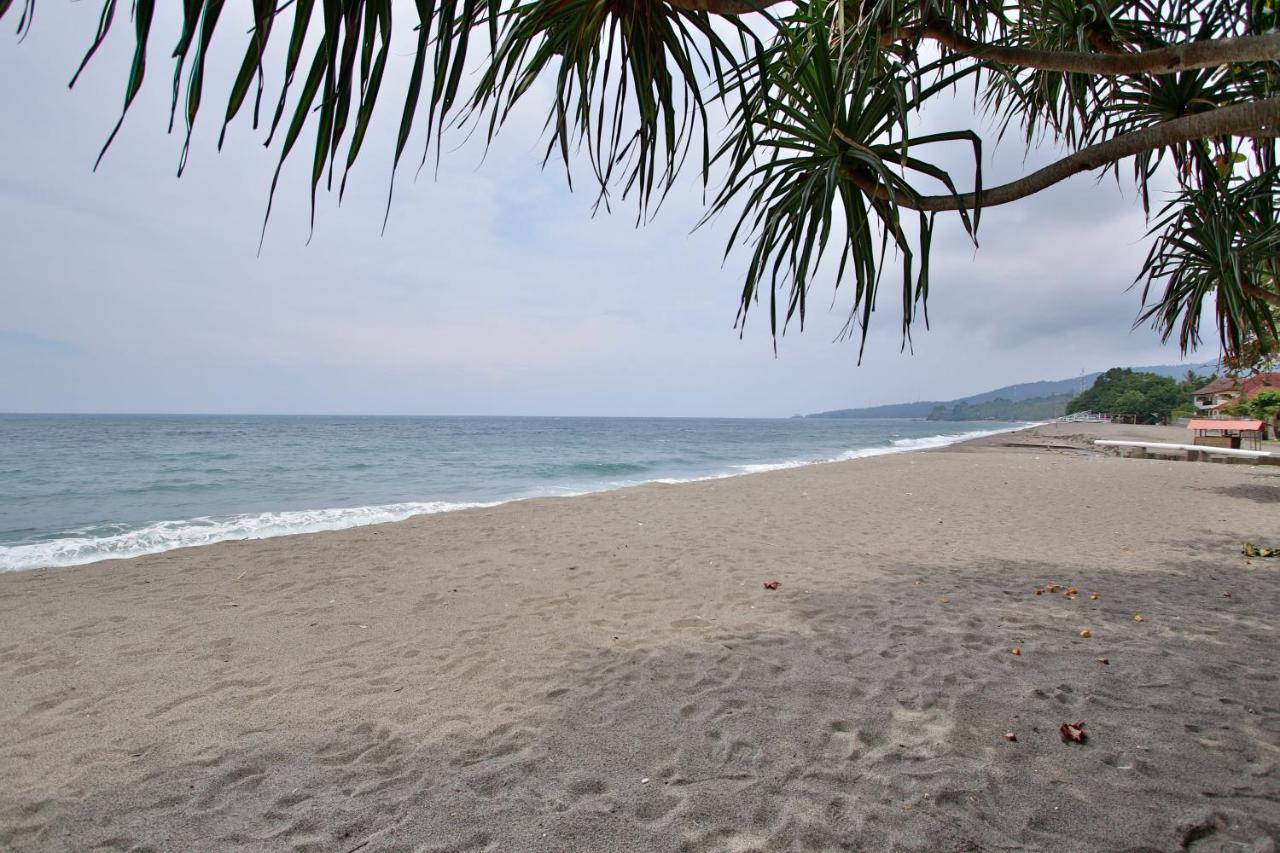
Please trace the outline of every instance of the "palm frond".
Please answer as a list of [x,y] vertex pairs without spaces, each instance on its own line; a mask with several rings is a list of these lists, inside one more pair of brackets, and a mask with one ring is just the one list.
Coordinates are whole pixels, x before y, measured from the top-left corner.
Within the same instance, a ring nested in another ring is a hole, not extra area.
[[[735,112],[727,140],[716,153],[728,174],[708,213],[708,219],[736,206],[740,208],[725,255],[741,240],[751,246],[751,258],[739,304],[740,324],[765,291],[768,297],[770,330],[776,338],[794,318],[803,328],[809,286],[828,251],[836,252],[835,286],[852,277],[853,297],[846,333],[859,329],[864,346],[889,250],[901,259],[904,346],[917,311],[926,305],[929,287],[928,250],[934,219],[921,213],[909,230],[897,199],[919,197],[909,175],[936,180],[955,196],[959,194],[949,173],[916,153],[935,143],[966,142],[974,147],[976,164],[980,163],[980,139],[969,131],[911,136],[908,119],[913,103],[902,64],[889,63],[870,70],[842,60],[840,44],[829,38],[822,9],[815,10],[806,29],[792,24],[771,48],[770,73],[756,76]],[[980,168],[975,165],[975,181],[981,186]],[[975,224],[961,213],[971,233]]]
[[[929,256],[936,210],[952,211],[974,237],[987,196],[981,181],[982,140],[971,127],[926,134],[912,128],[921,109],[965,85],[997,124],[997,138],[1016,127],[1028,146],[1044,138],[1089,151],[1202,113],[1272,103],[1280,94],[1280,57],[1127,73],[1044,70],[1082,65],[1015,60],[1057,54],[1115,56],[1277,32],[1278,0],[796,0],[784,18],[744,0],[412,0],[248,0],[253,16],[221,114],[218,148],[245,114],[279,154],[267,199],[263,236],[283,170],[309,131],[311,222],[321,186],[343,196],[386,86],[395,26],[415,29],[413,61],[399,105],[387,206],[389,216],[397,173],[417,127],[422,138],[422,165],[451,129],[480,134],[490,144],[531,91],[549,92],[542,161],[559,160],[570,180],[579,158],[588,165],[598,208],[610,209],[615,195],[635,201],[638,223],[653,215],[683,170],[696,169],[704,187],[719,179],[703,222],[723,216],[733,223],[725,255],[744,244],[749,257],[738,307],[738,324],[767,295],[772,334],[805,320],[809,288],[822,277],[853,289],[846,335],[859,330],[864,346],[886,267],[900,264],[903,346],[918,315],[928,322]],[[1195,345],[1210,295],[1220,338],[1229,351],[1274,330],[1274,315],[1256,295],[1276,288],[1275,187],[1280,168],[1273,126],[1256,132],[1172,139],[1100,164],[1120,179],[1124,158],[1149,213],[1151,196],[1170,175],[1177,191],[1153,223],[1154,244],[1138,280],[1145,281],[1143,319],[1187,348]],[[193,132],[206,101],[206,65],[214,45],[228,38],[223,0],[179,0],[180,20],[172,53],[169,131],[182,116],[179,175],[192,155]],[[120,115],[97,161],[109,151],[147,78],[156,0],[101,0],[91,41],[71,80],[73,86],[127,16],[133,49]],[[932,152],[958,144],[973,150],[972,194],[964,193]],[[0,20],[16,11],[19,36],[31,31],[36,0],[0,0]],[[727,127],[712,127],[711,107],[725,111]],[[267,50],[280,32],[288,32],[284,51]],[[709,13],[719,2],[739,7],[721,16]]]
[[1280,295],[1280,223],[1277,219],[1279,174],[1269,171],[1246,180],[1221,179],[1208,186],[1184,191],[1171,198],[1151,232],[1157,236],[1137,281],[1145,280],[1142,297],[1145,308],[1137,322],[1150,322],[1166,342],[1175,335],[1184,354],[1198,345],[1205,307],[1212,299],[1214,324],[1227,357],[1236,357],[1251,340],[1273,340],[1278,337],[1275,313],[1256,295],[1260,290]]

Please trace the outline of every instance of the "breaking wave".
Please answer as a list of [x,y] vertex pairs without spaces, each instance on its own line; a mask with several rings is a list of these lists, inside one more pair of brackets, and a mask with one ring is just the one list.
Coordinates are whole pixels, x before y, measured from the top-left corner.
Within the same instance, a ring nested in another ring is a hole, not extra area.
[[[941,447],[976,438],[1023,429],[1027,424],[998,429],[892,440],[888,444],[849,450],[834,457],[751,464],[735,464],[720,472],[684,477],[651,477],[590,483],[577,487],[544,490],[489,502],[407,502],[379,505],[202,517],[154,522],[132,528],[123,524],[63,531],[59,536],[0,547],[0,571],[69,566],[109,559],[127,558],[228,541],[258,539],[343,529],[404,520],[414,516],[498,505],[512,500],[550,495],[573,496],[650,483],[673,484],[717,479]],[[579,466],[582,472],[625,474],[640,466],[608,463],[596,466]]]
[[489,503],[409,502],[374,506],[277,512],[161,521],[107,535],[92,535],[88,530],[70,531],[70,535],[44,541],[0,547],[0,571],[76,565],[106,559],[128,558],[183,548],[236,540],[259,539],[313,532],[330,531],[403,520],[412,516],[494,505]]

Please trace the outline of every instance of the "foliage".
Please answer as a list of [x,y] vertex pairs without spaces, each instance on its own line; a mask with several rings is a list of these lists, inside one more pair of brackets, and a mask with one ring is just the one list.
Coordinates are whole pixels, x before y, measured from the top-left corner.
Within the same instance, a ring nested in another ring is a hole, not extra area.
[[1249,289],[1274,291],[1280,253],[1280,225],[1277,221],[1277,170],[1270,166],[1249,180],[1235,180],[1208,172],[1202,185],[1185,189],[1168,204],[1151,232],[1158,234],[1140,276],[1147,280],[1143,301],[1149,300],[1153,285],[1162,281],[1166,287],[1160,298],[1144,312],[1141,319],[1151,319],[1167,341],[1176,331],[1184,353],[1198,343],[1204,304],[1214,305],[1214,318],[1224,350],[1232,361],[1251,360],[1249,344],[1272,350],[1279,334],[1274,309],[1251,293]]
[[[1280,338],[1265,333],[1261,335],[1250,335],[1246,337],[1241,346],[1235,353],[1226,355],[1223,360],[1224,367],[1232,373],[1250,375],[1275,369],[1280,363]],[[1275,323],[1280,324],[1280,308],[1270,307],[1271,317]]]
[[1147,398],[1144,393],[1135,389],[1128,389],[1122,391],[1107,408],[1111,414],[1132,413],[1146,415],[1152,412],[1147,406]]
[[[545,159],[586,159],[603,207],[630,196],[644,222],[686,167],[720,183],[706,214],[735,222],[726,251],[745,243],[748,259],[738,319],[766,300],[773,334],[805,318],[809,288],[819,278],[852,288],[848,333],[866,335],[886,271],[899,267],[904,344],[918,315],[927,319],[930,247],[937,215],[952,216],[975,240],[984,207],[1020,200],[1077,173],[1103,169],[1134,182],[1148,210],[1167,181],[1174,191],[1154,217],[1152,249],[1140,273],[1146,320],[1189,350],[1209,314],[1228,357],[1243,357],[1251,341],[1276,342],[1279,305],[1276,129],[1280,124],[1280,47],[1274,0],[800,0],[778,16],[775,0],[252,0],[253,23],[221,116],[224,128],[248,111],[278,151],[280,169],[311,126],[310,183],[313,216],[319,186],[342,191],[366,139],[390,65],[393,27],[411,27],[415,42],[391,162],[399,166],[415,128],[425,128],[423,160],[448,130],[482,133],[490,142],[530,91],[546,92]],[[992,188],[982,185],[983,140],[973,127],[922,130],[922,112],[962,87],[1004,130],[1015,130],[1029,146],[1046,138],[1072,150],[1067,157],[1018,181]],[[176,38],[170,128],[181,111],[185,139],[178,171],[188,157],[192,129],[205,103],[205,62],[222,20],[225,0],[183,0]],[[125,86],[122,122],[147,77],[157,0],[131,0],[133,58]],[[103,0],[96,34],[77,76],[123,16],[123,0]],[[33,25],[36,0],[0,0],[0,19],[13,10],[21,34]],[[959,182],[947,168],[957,148],[971,158]],[[723,130],[707,118],[712,106],[729,116]],[[284,53],[267,52],[272,37],[287,41]],[[278,94],[263,102],[269,74]]]
[[951,405],[939,404],[928,414],[928,420],[939,421],[973,421],[980,420],[1027,421],[1049,420],[1062,416],[1072,396],[1068,393],[1013,401],[1003,398],[977,403],[957,402]]
[[1222,406],[1217,410],[1222,414],[1231,417],[1249,417],[1251,413],[1247,401],[1241,400],[1237,400],[1228,404]]
[[1095,411],[1113,415],[1134,414],[1143,417],[1154,415],[1168,418],[1174,410],[1187,402],[1189,393],[1173,379],[1150,373],[1136,372],[1130,369],[1114,368],[1099,376],[1092,387],[1068,402],[1065,412]]
[[1262,390],[1248,400],[1248,409],[1251,416],[1258,419],[1270,422],[1280,418],[1280,391],[1272,390]]
[[1188,394],[1192,394],[1197,390],[1204,387],[1217,378],[1217,374],[1201,375],[1196,373],[1192,370],[1188,370],[1181,380],[1178,381],[1179,387]]

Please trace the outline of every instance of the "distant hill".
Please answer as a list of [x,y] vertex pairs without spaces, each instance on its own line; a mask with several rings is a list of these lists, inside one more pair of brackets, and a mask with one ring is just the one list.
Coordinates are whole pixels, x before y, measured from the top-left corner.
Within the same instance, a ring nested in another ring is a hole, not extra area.
[[1014,400],[999,397],[977,403],[959,402],[952,404],[939,404],[926,416],[929,421],[974,421],[978,420],[1031,421],[1052,420],[1065,414],[1067,405],[1075,396],[1075,391],[1067,393]]
[[809,418],[926,418],[935,406],[946,405],[940,401],[923,401],[910,403],[891,404],[859,409],[845,409],[818,413],[803,416]]
[[[958,420],[1000,419],[1006,416],[1013,420],[1037,420],[1060,416],[1065,410],[1066,402],[1081,390],[1089,388],[1101,373],[1095,372],[1082,376],[1058,380],[1046,380],[1012,385],[950,401],[925,401],[836,410],[807,415],[811,418],[924,418]],[[1154,373],[1173,378],[1181,378],[1189,370],[1204,373],[1215,371],[1216,361],[1193,365],[1165,365],[1134,367],[1133,371]],[[1015,411],[1054,411],[1057,406],[1057,414],[1014,416]],[[953,417],[949,414],[958,406],[971,408],[958,410],[973,417]],[[1019,408],[1007,405],[1027,401],[1029,405]],[[980,409],[981,404],[991,404],[1002,400],[1002,406],[989,405]],[[1005,412],[1003,416],[994,413]]]

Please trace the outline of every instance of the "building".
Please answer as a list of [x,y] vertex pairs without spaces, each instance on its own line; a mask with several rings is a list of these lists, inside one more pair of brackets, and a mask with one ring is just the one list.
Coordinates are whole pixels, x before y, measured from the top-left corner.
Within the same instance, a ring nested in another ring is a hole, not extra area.
[[1207,385],[1193,392],[1194,405],[1198,413],[1214,417],[1220,416],[1221,409],[1240,400],[1249,398],[1264,390],[1280,390],[1280,372],[1268,372],[1257,374],[1242,380],[1231,377],[1222,377],[1214,380]]

